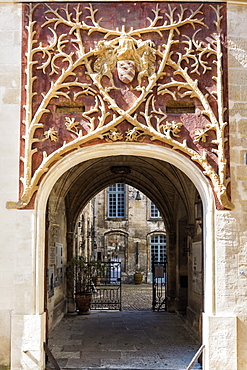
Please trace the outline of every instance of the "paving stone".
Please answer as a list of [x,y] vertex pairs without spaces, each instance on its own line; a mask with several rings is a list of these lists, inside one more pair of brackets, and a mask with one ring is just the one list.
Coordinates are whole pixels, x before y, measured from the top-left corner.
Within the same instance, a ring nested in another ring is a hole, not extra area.
[[69,359],[66,366],[63,368],[68,369],[72,369],[80,367],[89,369],[90,367],[94,368],[95,367],[99,367],[101,366],[101,362],[99,358],[90,357],[92,358],[82,357],[84,358],[76,359]]
[[72,352],[60,352],[58,355],[60,360],[61,359],[79,359],[81,356],[80,352],[70,351]]
[[[140,293],[150,296],[150,286],[144,288],[136,293],[136,286],[127,285],[125,297],[132,301],[123,304],[124,309],[122,312],[116,311],[93,311],[86,317],[79,316],[65,317],[50,335],[49,348],[56,353],[56,358],[62,369],[87,370],[145,370],[185,370],[191,360],[198,349],[199,345],[189,329],[177,315],[165,312],[152,312],[149,303],[144,299],[146,306],[142,309],[143,301],[139,297]],[[126,311],[128,305],[137,310]],[[198,362],[192,369],[200,369]]]
[[102,364],[103,368],[106,367],[112,368],[118,367],[118,369],[125,369],[127,368],[132,369],[134,368],[139,369],[144,367],[144,362],[140,359],[135,359],[131,358],[131,360],[127,358],[128,359],[122,359],[122,358],[117,361],[112,359],[108,359],[107,361],[102,361]]
[[104,344],[102,344],[101,350],[104,351],[120,351],[118,352],[127,351],[136,351],[138,350],[135,345],[131,344],[132,343],[123,342],[120,344],[117,342],[113,343],[109,346],[109,344],[108,343]]
[[81,344],[79,345],[66,345],[63,347],[63,351],[66,352],[79,352],[83,349],[83,345]]

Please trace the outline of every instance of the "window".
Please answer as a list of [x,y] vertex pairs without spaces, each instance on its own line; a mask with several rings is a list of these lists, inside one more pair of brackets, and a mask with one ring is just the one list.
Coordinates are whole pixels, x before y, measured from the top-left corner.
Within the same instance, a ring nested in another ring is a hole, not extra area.
[[111,218],[125,218],[126,214],[126,205],[125,207],[126,201],[126,188],[125,184],[121,183],[117,183],[108,187],[108,217]]
[[166,235],[162,234],[156,234],[151,236],[151,258],[154,258],[156,262],[164,262],[166,257]]
[[150,204],[150,217],[153,218],[161,218],[160,212],[159,211],[155,204],[151,201]]

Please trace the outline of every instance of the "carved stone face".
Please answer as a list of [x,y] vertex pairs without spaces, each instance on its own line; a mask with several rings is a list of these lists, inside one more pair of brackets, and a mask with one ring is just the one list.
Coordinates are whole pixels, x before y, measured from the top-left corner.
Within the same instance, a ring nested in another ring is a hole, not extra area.
[[132,82],[135,76],[135,62],[130,60],[122,60],[117,62],[117,69],[119,80],[126,84]]

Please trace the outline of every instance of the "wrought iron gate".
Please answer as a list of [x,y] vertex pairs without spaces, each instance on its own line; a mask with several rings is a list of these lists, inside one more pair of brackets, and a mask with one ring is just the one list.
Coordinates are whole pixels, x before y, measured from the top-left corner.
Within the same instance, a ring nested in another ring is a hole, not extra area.
[[119,310],[121,311],[122,298],[121,293],[121,259],[112,259],[109,261],[101,263],[101,267],[98,274],[98,279],[95,283],[92,301],[91,310],[100,310],[104,309]]
[[161,262],[156,261],[154,256],[152,256],[152,283],[153,287],[152,300],[152,307],[153,311],[167,310],[167,289],[166,284],[167,286],[166,269],[167,263],[166,258]]

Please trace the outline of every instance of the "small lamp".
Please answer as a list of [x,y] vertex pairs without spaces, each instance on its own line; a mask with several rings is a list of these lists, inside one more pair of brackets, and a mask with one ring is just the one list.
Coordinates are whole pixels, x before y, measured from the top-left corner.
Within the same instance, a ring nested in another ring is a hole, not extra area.
[[141,198],[139,190],[138,189],[136,195],[135,200],[141,200]]

